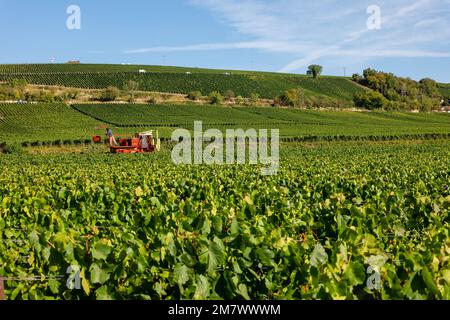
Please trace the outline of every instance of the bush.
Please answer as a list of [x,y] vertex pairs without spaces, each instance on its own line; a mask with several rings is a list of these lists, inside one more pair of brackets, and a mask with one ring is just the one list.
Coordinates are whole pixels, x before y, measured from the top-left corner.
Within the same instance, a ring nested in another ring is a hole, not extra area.
[[240,95],[236,97],[235,100],[235,104],[240,105],[244,105],[245,103],[245,99],[241,96]]
[[202,97],[202,93],[199,91],[194,91],[190,92],[187,96],[187,98],[190,100],[196,101],[201,99]]
[[235,91],[229,90],[227,90],[224,95],[224,98],[228,101],[229,101],[233,100],[236,96],[234,92]]
[[254,93],[251,93],[249,101],[252,106],[257,105],[258,102],[260,98],[260,95],[258,93],[252,92]]
[[435,110],[439,109],[440,105],[440,101],[438,99],[434,99],[427,96],[423,95],[420,100],[420,111],[423,112],[432,112],[430,111]]
[[65,102],[63,101],[67,100],[66,94],[61,94],[63,95],[58,95],[54,97],[55,102]]
[[72,89],[67,93],[67,97],[70,99],[77,99],[78,95],[79,97],[80,91],[76,89]]
[[352,75],[352,80],[357,83],[361,83],[363,80],[364,79],[360,74],[356,73]]
[[221,104],[223,100],[223,96],[218,91],[214,91],[209,94],[209,100],[210,104]]
[[113,101],[117,99],[117,98],[120,94],[120,92],[118,88],[111,86],[102,91],[99,97],[99,100],[104,102]]
[[135,97],[135,93],[139,88],[139,83],[135,81],[131,80],[129,80],[124,84],[123,88],[127,93],[129,96],[129,102],[132,103],[134,102]]
[[154,94],[153,93],[147,101],[149,104],[156,105],[158,102],[157,96]]
[[291,90],[286,90],[283,94],[279,96],[276,100],[279,105],[284,106],[298,107],[302,105],[304,100],[304,96],[302,90],[300,89],[289,89]]
[[370,109],[368,110],[373,110],[382,109],[388,106],[388,102],[385,97],[381,94],[377,92],[373,91],[367,91],[366,93],[360,94],[354,96],[354,102],[356,106],[356,107]]
[[40,91],[38,98],[37,96],[38,102],[48,103],[52,103],[55,102],[55,97],[51,92],[47,91]]

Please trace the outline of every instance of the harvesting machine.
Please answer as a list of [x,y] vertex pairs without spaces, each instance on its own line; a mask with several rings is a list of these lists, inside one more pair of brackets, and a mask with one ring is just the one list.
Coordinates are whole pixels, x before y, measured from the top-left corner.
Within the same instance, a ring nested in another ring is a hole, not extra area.
[[[118,141],[118,145],[114,146],[110,146],[110,152],[116,154],[120,153],[124,154],[139,153],[152,153],[160,150],[161,141],[160,140],[158,131],[156,131],[156,137],[153,136],[153,131],[149,131],[141,133],[135,134],[134,138],[120,138]],[[99,136],[93,137],[94,142],[101,142],[101,137]]]

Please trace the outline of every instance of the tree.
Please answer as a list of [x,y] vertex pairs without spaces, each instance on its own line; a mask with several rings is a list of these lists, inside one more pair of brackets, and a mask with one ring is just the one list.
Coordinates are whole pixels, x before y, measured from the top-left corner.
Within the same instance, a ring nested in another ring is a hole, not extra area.
[[258,93],[254,92],[252,93],[251,93],[249,102],[250,102],[251,105],[257,105],[260,98],[260,95]]
[[0,100],[7,100],[9,96],[9,89],[5,86],[0,84]]
[[8,83],[9,89],[10,87],[11,95],[16,99],[24,99],[25,93],[26,93],[26,89],[28,84],[26,80],[24,79],[13,79]]
[[120,95],[120,92],[118,88],[111,86],[104,90],[103,90],[101,94],[100,95],[99,100],[107,102],[116,100],[119,95]]
[[354,98],[354,102],[357,107],[361,108],[365,108],[371,110],[381,109],[387,106],[387,100],[383,95],[378,92],[372,91],[367,91],[367,92],[360,94],[355,95]]
[[283,94],[279,96],[276,100],[279,105],[284,106],[298,107],[302,105],[304,101],[304,96],[303,91],[299,88],[295,89],[292,89],[286,90]]
[[427,78],[420,80],[420,87],[423,93],[424,93],[428,96],[434,98],[442,98],[442,96],[439,91],[437,84],[437,82],[432,79],[428,78]]
[[378,108],[379,104],[384,104],[383,108],[390,110],[420,110],[426,112],[439,108],[442,100],[442,94],[439,89],[439,85],[433,79],[427,78],[423,79],[418,82],[408,78],[398,77],[391,73],[382,72],[369,68],[364,70],[362,81],[358,75],[354,75],[353,79],[357,82],[369,88],[382,95],[386,101],[381,101],[380,97],[373,94],[371,96],[368,94],[355,97],[354,102],[361,105],[363,107]]
[[210,104],[214,104],[214,105],[223,103],[222,102],[223,100],[223,98],[219,91],[214,91],[209,94],[209,100]]
[[357,83],[361,83],[363,79],[363,78],[360,74],[356,73],[352,75],[352,80]]
[[130,97],[129,101],[132,103],[134,102],[135,94],[135,90],[136,92],[139,88],[139,83],[135,82],[137,81],[130,80],[124,84],[124,89]]
[[314,77],[314,78],[318,78],[322,73],[323,69],[323,67],[319,65],[310,65],[308,68],[307,75],[310,75]]
[[369,68],[368,68],[364,70],[363,73],[364,78],[366,79],[370,76],[373,76],[377,74],[378,73],[375,69]]

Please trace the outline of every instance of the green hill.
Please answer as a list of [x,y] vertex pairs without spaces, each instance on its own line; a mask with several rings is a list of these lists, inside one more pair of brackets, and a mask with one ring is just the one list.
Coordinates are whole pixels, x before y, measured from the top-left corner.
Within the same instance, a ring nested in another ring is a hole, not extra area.
[[182,127],[192,129],[194,121],[203,121],[204,127],[231,128],[255,128],[280,129],[280,134],[285,137],[302,137],[310,135],[321,136],[333,136],[337,135],[356,136],[380,136],[443,133],[450,133],[450,114],[428,114],[365,112],[322,111],[252,107],[230,107],[183,105],[162,105],[85,104],[72,106],[81,112],[111,125],[118,127]]
[[439,84],[438,87],[440,92],[448,102],[449,105],[450,103],[450,84]]
[[[262,98],[272,99],[279,95],[286,90],[294,88],[302,88],[307,96],[319,96],[333,98],[351,106],[354,93],[362,93],[365,89],[346,78],[338,77],[323,77],[316,79],[300,75],[259,72],[219,70],[175,67],[128,65],[107,65],[81,64],[77,65],[65,64],[36,64],[32,65],[0,65],[0,81],[4,82],[14,79],[24,79],[31,84],[54,85],[92,89],[99,89],[111,86],[122,88],[125,82],[132,80],[137,81],[140,86],[139,90],[186,94],[192,91],[199,91],[206,95],[213,91],[218,91],[223,94],[228,90],[234,91],[236,95],[247,97],[256,92]],[[145,70],[147,73],[140,73],[139,70]]]
[[0,142],[49,141],[60,139],[89,139],[93,133],[103,131],[100,127],[102,123],[82,114],[63,104],[0,104]]
[[113,128],[117,136],[124,136],[140,131],[152,129],[159,130],[161,137],[170,138],[173,130],[177,127],[192,129],[194,121],[203,121],[204,128],[214,127],[223,130],[233,128],[280,129],[280,135],[285,138],[326,137],[332,138],[338,136],[366,138],[371,136],[396,137],[421,136],[431,134],[450,134],[450,114],[424,114],[322,111],[252,107],[229,107],[186,105],[155,105],[91,104],[68,106],[61,104],[0,104],[0,142],[46,142],[60,140],[90,140],[93,135],[104,135],[105,128],[109,126]]

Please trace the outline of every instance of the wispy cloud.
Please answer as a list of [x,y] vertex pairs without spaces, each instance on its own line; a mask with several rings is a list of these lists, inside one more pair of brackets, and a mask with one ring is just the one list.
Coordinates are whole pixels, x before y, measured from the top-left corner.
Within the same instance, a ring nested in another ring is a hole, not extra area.
[[418,51],[402,50],[379,50],[375,51],[367,50],[338,50],[332,54],[338,56],[366,57],[388,57],[411,58],[423,57],[426,58],[450,58],[450,51],[446,52],[422,51],[416,50]]
[[[282,68],[279,72],[292,72],[306,66],[312,62],[325,56],[335,55],[339,55],[340,49],[346,45],[350,45],[358,40],[363,36],[370,33],[374,33],[371,29],[365,28],[352,32],[344,39],[332,45],[313,52],[300,59],[295,60]],[[353,57],[361,57],[365,58],[374,57],[427,57],[446,56],[445,54],[433,53],[428,51],[406,50],[382,50],[380,46],[386,47],[386,42],[373,41],[373,43],[369,45],[370,49],[365,48],[361,49],[354,49],[346,52],[346,56]],[[420,0],[402,7],[392,14],[382,17],[382,21],[385,27],[390,24],[398,22],[399,19],[432,2],[434,0]]]
[[221,50],[244,49],[260,49],[276,51],[283,52],[297,52],[308,49],[306,46],[298,44],[288,42],[254,41],[248,42],[224,43],[211,43],[199,44],[183,46],[179,46],[167,47],[168,46],[158,47],[146,48],[130,50],[124,52],[129,54],[133,53],[163,52],[172,52],[195,51],[212,51]]
[[[368,59],[378,57],[415,57],[438,58],[449,57],[450,47],[447,40],[450,33],[450,25],[444,22],[450,19],[450,0],[398,0],[394,2],[390,0],[361,0],[356,3],[352,0],[325,0],[321,1],[293,0],[189,0],[192,5],[209,11],[244,41],[229,43],[214,43],[192,44],[184,46],[169,46],[127,50],[127,54],[153,52],[203,51],[248,49],[279,53],[285,56],[294,56],[293,61],[279,69],[283,72],[292,72],[300,70],[312,62],[329,57],[336,57],[349,60],[356,59]],[[374,3],[381,8],[382,18],[382,30],[369,31],[366,26],[367,15],[366,8]]]

